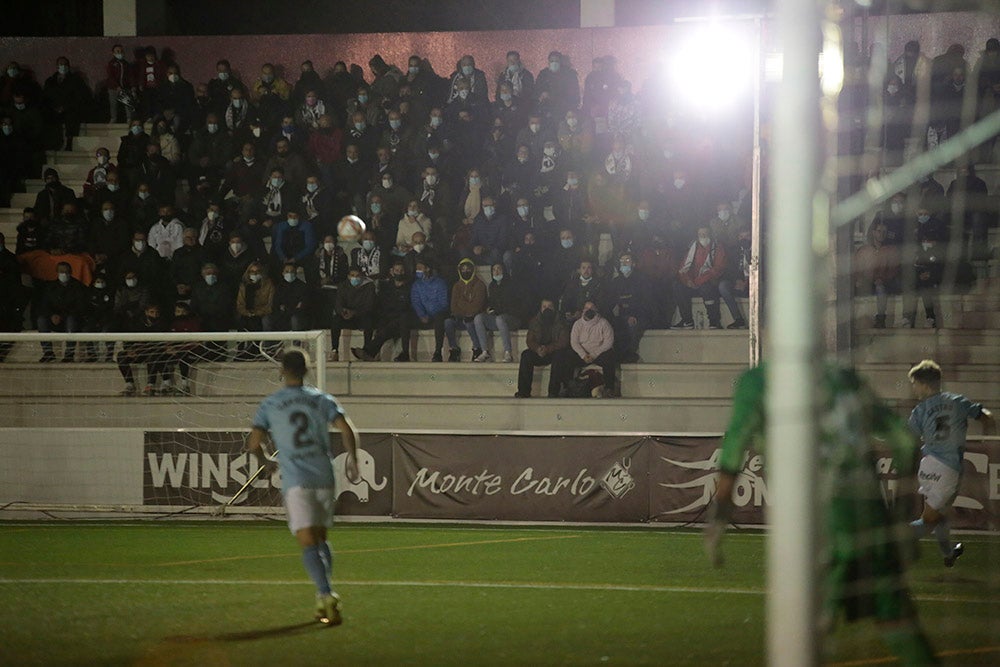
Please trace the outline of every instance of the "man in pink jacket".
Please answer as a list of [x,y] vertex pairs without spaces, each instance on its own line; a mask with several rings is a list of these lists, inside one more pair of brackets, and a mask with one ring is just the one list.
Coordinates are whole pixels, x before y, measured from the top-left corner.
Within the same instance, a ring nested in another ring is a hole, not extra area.
[[570,348],[559,350],[555,355],[552,366],[552,387],[562,387],[571,380],[574,369],[593,364],[600,366],[604,380],[604,397],[617,397],[616,384],[618,360],[613,349],[614,333],[612,325],[599,314],[595,302],[587,300],[583,305],[581,317],[573,325],[570,337]]

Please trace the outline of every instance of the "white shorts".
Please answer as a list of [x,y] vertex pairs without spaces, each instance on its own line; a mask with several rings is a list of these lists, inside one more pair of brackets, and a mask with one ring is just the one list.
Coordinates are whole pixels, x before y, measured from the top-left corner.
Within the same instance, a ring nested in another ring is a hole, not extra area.
[[333,523],[336,495],[333,487],[313,489],[296,486],[285,490],[284,495],[284,504],[286,509],[287,521],[291,533],[295,534],[300,530],[311,527],[331,527]]
[[954,500],[957,494],[960,474],[936,458],[930,456],[926,456],[921,459],[918,473],[919,487],[918,492],[925,497],[925,502],[934,509],[941,512],[948,508]]

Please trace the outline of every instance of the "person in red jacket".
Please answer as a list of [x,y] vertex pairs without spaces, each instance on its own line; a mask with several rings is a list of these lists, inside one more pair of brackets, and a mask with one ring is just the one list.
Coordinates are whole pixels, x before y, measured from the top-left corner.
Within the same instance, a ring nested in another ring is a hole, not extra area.
[[112,48],[112,57],[107,64],[105,84],[107,91],[111,123],[117,123],[119,118],[119,105],[124,108],[125,116],[125,122],[130,124],[135,110],[135,98],[134,94],[135,80],[133,66],[126,58],[124,47],[120,44],[115,44]]
[[686,329],[694,329],[691,299],[697,296],[703,299],[708,315],[708,329],[722,329],[721,324],[719,283],[724,273],[726,262],[725,248],[714,240],[710,226],[706,224],[698,227],[697,238],[690,246],[678,272],[678,280],[675,286],[675,294],[681,320],[677,328]]

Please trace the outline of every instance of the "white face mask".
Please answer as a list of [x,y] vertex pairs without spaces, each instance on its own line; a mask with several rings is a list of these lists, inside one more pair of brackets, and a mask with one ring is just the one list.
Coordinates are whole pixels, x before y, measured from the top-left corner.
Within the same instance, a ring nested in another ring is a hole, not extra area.
[[571,178],[567,179],[567,184],[571,187],[576,187],[578,184],[578,179],[576,178]]
[[119,185],[116,183],[109,183],[108,182],[107,187],[110,192],[117,192],[119,189]]
[[680,189],[683,188],[686,183],[686,180],[681,178],[676,178],[674,181],[674,185],[676,189]]
[[518,214],[523,218],[527,217],[529,213],[529,207],[527,206],[518,206],[517,209]]
[[287,221],[288,225],[293,228],[298,226],[300,222],[298,218],[288,218]]
[[925,251],[929,250],[934,245],[930,242],[925,241],[921,243],[922,249]]
[[724,222],[729,220],[731,216],[731,212],[727,209],[718,211],[718,216],[719,220]]
[[329,253],[332,253],[336,247],[334,242],[333,243],[328,242],[323,244],[324,250]]
[[374,248],[375,244],[374,241],[370,240],[363,240],[362,242],[362,246],[366,251],[370,251]]
[[210,123],[206,125],[206,127],[207,131],[211,134],[215,134],[217,132],[219,128],[218,124],[212,123]]
[[318,191],[319,187],[320,186],[316,183],[307,183],[306,186],[307,191],[311,193]]
[[559,71],[560,67],[560,63],[557,61],[551,61],[553,62],[549,62],[548,67],[550,71],[554,73]]
[[548,156],[549,157],[553,157],[556,153],[556,149],[553,147],[545,147],[543,150],[544,155]]
[[58,275],[58,281],[62,284],[66,284],[70,281],[71,275],[61,271]]
[[648,220],[649,216],[649,211],[644,209],[639,209],[638,212],[638,218],[643,221]]
[[429,151],[428,156],[431,160],[437,160],[440,156],[440,154],[436,152],[430,152]]
[[538,133],[540,129],[540,125],[536,123],[534,123],[529,125],[529,128],[532,133]]
[[433,174],[428,174],[425,178],[427,185],[432,186],[436,184],[438,179],[437,175]]
[[149,198],[150,194],[148,191],[140,191],[136,194],[141,200],[145,200]]
[[437,128],[442,124],[443,120],[440,116],[432,116],[430,119],[430,126],[433,128]]
[[382,187],[385,189],[391,189],[393,185],[393,181],[390,179],[383,179],[382,182]]
[[491,218],[495,213],[496,209],[492,206],[483,206],[483,213],[487,218]]
[[277,178],[272,178],[271,177],[270,182],[271,187],[276,188],[280,188],[283,184],[284,183],[283,179]]
[[708,247],[711,243],[711,239],[708,237],[699,236],[698,239],[698,243],[704,247]]
[[130,278],[125,281],[127,287],[132,288],[136,287],[138,282],[136,278]]
[[218,72],[217,76],[218,76],[219,80],[224,81],[228,80],[229,76],[229,72]]
[[903,204],[896,202],[894,202],[890,205],[890,209],[893,214],[898,215],[902,213],[903,209]]
[[219,218],[219,214],[218,212],[213,210],[209,210],[207,213],[207,219],[210,221],[214,221]]
[[578,123],[578,119],[574,118],[568,118],[567,120],[567,124],[570,128],[574,128],[576,127]]
[[102,166],[106,165],[108,162],[108,157],[102,154],[97,156],[97,163]]
[[216,284],[218,280],[218,276],[214,274],[209,274],[204,276],[204,279],[207,285],[211,286]]
[[412,245],[413,249],[416,253],[421,253],[426,248],[425,244],[420,243]]
[[141,252],[145,249],[146,245],[146,241],[137,240],[133,242],[133,247],[136,251]]
[[500,98],[503,102],[507,102],[511,100],[511,96],[512,97],[510,93],[500,93]]
[[243,102],[242,98],[234,98],[231,103],[233,107],[234,108],[238,109],[242,107],[243,103]]
[[114,210],[108,209],[102,211],[102,217],[107,221],[112,221],[115,216]]
[[297,276],[293,273],[284,273],[283,275],[284,279],[287,283],[291,283],[295,281],[296,277]]
[[569,249],[573,247],[574,242],[573,239],[561,239],[560,242],[561,246],[565,249]]
[[242,249],[242,243],[230,243],[229,246],[230,249],[233,254],[239,254]]
[[894,85],[891,85],[887,87],[887,91],[889,95],[894,95],[899,92],[899,87]]
[[172,83],[177,83],[179,80],[179,76],[176,74],[172,74],[168,75],[168,81]]
[[262,276],[260,274],[254,273],[253,274],[249,274],[249,278],[252,283],[257,283],[261,280]]
[[417,217],[419,213],[419,209],[408,209],[407,211],[407,215],[411,217]]
[[255,138],[259,138],[261,135],[261,128],[259,127],[255,127],[250,130]]

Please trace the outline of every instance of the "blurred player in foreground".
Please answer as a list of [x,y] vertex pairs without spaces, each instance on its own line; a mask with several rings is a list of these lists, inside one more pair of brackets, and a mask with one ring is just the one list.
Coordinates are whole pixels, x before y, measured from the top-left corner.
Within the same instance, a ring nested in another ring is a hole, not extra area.
[[303,565],[316,586],[316,619],[327,625],[339,625],[342,621],[339,596],[331,590],[332,553],[326,539],[327,529],[333,523],[335,504],[334,473],[329,433],[330,423],[340,431],[346,455],[345,473],[352,482],[359,481],[356,458],[357,432],[333,396],[303,384],[308,369],[305,355],[299,350],[292,349],[285,352],[282,361],[282,370],[285,386],[263,400],[254,418],[248,445],[249,452],[262,454],[262,441],[269,430],[277,450],[277,458],[282,477],[282,490],[289,528],[302,548]]
[[909,370],[908,375],[915,397],[920,401],[909,417],[909,426],[922,440],[922,457],[918,471],[919,493],[925,498],[921,517],[911,524],[918,540],[931,531],[935,536],[946,567],[952,567],[959,556],[965,552],[962,543],[952,544],[950,537],[950,525],[946,514],[957,494],[961,475],[968,419],[982,421],[984,434],[996,433],[996,424],[990,411],[962,395],[941,391],[941,367],[932,360],[924,360]]
[[[824,508],[820,540],[823,547],[822,560],[825,576],[823,615],[820,626],[829,630],[842,609],[848,622],[870,616],[876,618],[886,646],[906,665],[938,665],[930,645],[917,622],[916,613],[905,582],[903,558],[912,539],[908,523],[909,493],[902,487],[912,482],[918,446],[902,419],[893,414],[853,370],[826,367],[821,381],[822,402],[817,462],[820,506]],[[756,367],[743,374],[736,385],[731,421],[723,440],[717,491],[705,532],[706,551],[716,567],[722,564],[721,541],[733,510],[732,491],[743,466],[745,451],[765,434],[766,383],[764,367]],[[892,509],[885,504],[876,470],[876,456],[869,441],[874,437],[884,440],[891,451],[901,487]]]

